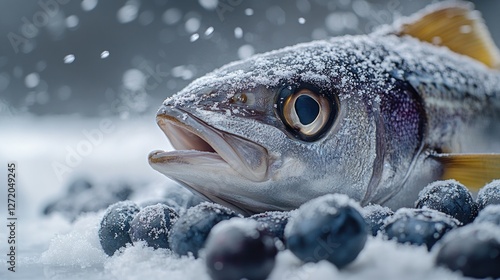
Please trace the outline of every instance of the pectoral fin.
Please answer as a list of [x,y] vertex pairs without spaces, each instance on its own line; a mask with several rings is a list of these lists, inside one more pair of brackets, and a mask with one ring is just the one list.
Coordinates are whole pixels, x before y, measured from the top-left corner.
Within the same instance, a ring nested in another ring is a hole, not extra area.
[[494,179],[500,179],[500,154],[435,154],[431,156],[443,165],[443,171],[442,179],[454,179],[462,183],[470,189],[475,191],[482,187]]

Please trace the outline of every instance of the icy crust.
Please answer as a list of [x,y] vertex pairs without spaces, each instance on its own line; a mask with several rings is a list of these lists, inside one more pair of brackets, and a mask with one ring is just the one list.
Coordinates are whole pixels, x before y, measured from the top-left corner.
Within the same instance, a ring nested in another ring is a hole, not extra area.
[[453,179],[449,179],[449,180],[440,181],[436,181],[431,183],[426,186],[420,191],[418,197],[420,198],[414,203],[418,205],[418,201],[422,199],[423,197],[434,198],[435,194],[431,191],[437,187],[444,186],[446,186],[450,188],[447,194],[451,195],[455,193],[458,188],[459,182]]
[[[400,208],[391,216],[386,219],[385,222],[386,225],[394,222],[398,220],[404,220],[414,218],[418,220],[435,222],[438,223],[442,223],[453,226],[455,228],[462,224],[456,219],[448,215],[443,213],[436,210],[428,209]],[[435,225],[438,227],[443,227],[438,224]]]
[[[131,217],[133,217],[139,212],[139,208],[135,202],[127,200],[128,201],[121,201],[114,204],[113,207],[108,207],[104,213],[104,217],[109,217],[109,219],[103,219],[101,226],[106,226],[110,222],[118,226],[122,230],[128,227],[128,222],[126,225],[125,221]],[[120,221],[122,223],[116,223]]]
[[[238,92],[259,86],[272,87],[278,86],[285,82],[309,82],[321,87],[342,89],[339,95],[341,99],[348,97],[351,93],[350,89],[357,89],[357,93],[375,98],[374,93],[388,92],[387,83],[393,78],[410,81],[416,86],[420,81],[448,87],[453,90],[444,93],[434,92],[428,94],[461,97],[467,95],[484,101],[486,96],[499,95],[500,75],[479,62],[467,57],[454,53],[445,47],[436,46],[410,37],[400,37],[376,33],[372,35],[350,36],[337,37],[327,40],[308,42],[254,56],[246,60],[230,63],[194,81],[184,89],[163,103],[181,106],[190,103],[199,103],[204,97],[225,94],[229,97]],[[371,84],[368,88],[361,86]]]
[[[136,216],[141,225],[147,230],[152,230],[157,229],[151,226],[155,221],[159,221],[160,226],[162,227],[157,234],[164,233],[165,227],[169,224],[173,224],[178,219],[178,215],[176,214],[174,209],[168,206],[159,203],[157,204],[148,206],[142,209]],[[167,217],[166,212],[169,212]]]
[[374,215],[377,216],[382,215],[389,216],[394,214],[394,213],[390,208],[376,204],[371,204],[366,206],[361,210],[361,214],[365,217],[370,217]]

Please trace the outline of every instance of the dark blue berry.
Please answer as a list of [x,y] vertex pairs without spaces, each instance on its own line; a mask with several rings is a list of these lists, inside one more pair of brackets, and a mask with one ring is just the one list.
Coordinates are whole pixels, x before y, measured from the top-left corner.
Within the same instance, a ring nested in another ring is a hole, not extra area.
[[477,206],[475,203],[471,194],[467,188],[455,180],[448,180],[444,181],[437,181],[432,183],[426,187],[420,192],[419,197],[415,204],[416,208],[420,209],[425,208],[433,209],[439,211],[455,218],[463,224],[467,224],[473,221],[477,214]]
[[163,204],[157,204],[155,205],[147,206],[140,211],[130,223],[130,231],[129,231],[132,242],[145,241],[148,246],[156,249],[161,248],[170,248],[168,241],[168,235],[173,224],[178,219],[178,215],[174,209]]
[[44,210],[44,214],[50,214],[54,212],[58,212],[72,220],[76,219],[81,213],[92,212],[98,211],[106,208],[114,203],[127,199],[132,193],[132,188],[129,184],[117,182],[92,186],[91,186],[89,182],[83,179],[80,179],[75,181],[68,186],[68,190],[65,196],[47,205]]
[[84,191],[88,190],[92,188],[92,185],[87,179],[83,178],[80,178],[73,180],[69,185],[67,190],[68,194],[78,194]]
[[205,251],[206,255],[205,260],[209,274],[213,280],[232,280],[236,279],[265,280],[271,272],[275,265],[275,258],[277,250],[274,244],[274,238],[264,231],[260,230],[257,222],[252,220],[235,218],[228,221],[224,221],[214,227],[211,232],[207,240]]
[[196,257],[198,257],[198,251],[203,248],[210,230],[219,222],[238,216],[235,212],[223,206],[217,204],[206,202],[204,202],[187,210],[187,212],[179,218],[172,228],[169,237],[170,248],[179,255],[186,255],[190,252]]
[[433,209],[418,209],[400,208],[393,216],[386,219],[383,228],[384,234],[390,239],[394,239],[400,243],[416,245],[420,246],[425,244],[429,250],[433,247],[435,243],[445,235],[449,231],[459,226],[460,222],[452,217]]
[[384,220],[388,217],[393,215],[394,213],[390,208],[381,206],[381,205],[374,204],[370,205],[364,207],[361,212],[368,226],[369,230],[371,232],[372,236],[376,236],[379,232],[384,223]]
[[500,204],[498,205],[487,205],[484,209],[480,211],[477,217],[474,222],[475,223],[481,223],[486,222],[494,224],[498,226],[500,226]]
[[359,211],[356,204],[346,196],[337,194],[335,195],[326,195],[312,200],[303,205],[295,212],[293,212],[289,222],[285,230],[285,237],[287,248],[291,250],[298,258],[305,262],[317,262],[323,260],[328,260],[339,268],[343,268],[354,260],[364,247],[367,237],[368,232],[366,223]]
[[464,276],[478,278],[500,278],[500,227],[487,223],[473,223],[452,231],[446,235],[440,243],[440,247],[435,260],[437,265],[444,266],[454,271],[461,271]]
[[108,207],[101,221],[98,233],[100,243],[105,253],[110,256],[114,254],[114,252],[132,242],[129,235],[130,223],[138,212],[140,211],[139,207],[134,203],[130,201],[122,201],[114,204]]
[[479,190],[477,198],[477,202],[479,211],[483,209],[488,205],[496,204],[494,205],[500,204],[500,180],[494,180]]
[[266,231],[270,235],[279,239],[284,243],[284,233],[285,227],[288,222],[290,216],[290,212],[272,211],[256,214],[250,217],[250,218],[255,220],[259,222],[261,228]]

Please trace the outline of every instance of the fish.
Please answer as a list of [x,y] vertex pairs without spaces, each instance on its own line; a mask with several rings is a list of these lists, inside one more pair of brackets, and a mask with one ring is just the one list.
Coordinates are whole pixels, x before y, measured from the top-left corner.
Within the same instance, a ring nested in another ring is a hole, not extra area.
[[208,200],[227,206],[245,215],[268,211],[285,211],[294,209],[313,198],[332,193],[346,194],[363,205],[374,203],[394,208],[413,205],[420,191],[429,183],[439,179],[454,178],[473,190],[500,176],[500,55],[482,18],[470,3],[452,1],[435,4],[365,35],[347,35],[293,45],[230,63],[194,80],[186,87],[163,102],[156,115],[157,123],[175,150],[154,150],[148,156],[149,164],[156,170]]

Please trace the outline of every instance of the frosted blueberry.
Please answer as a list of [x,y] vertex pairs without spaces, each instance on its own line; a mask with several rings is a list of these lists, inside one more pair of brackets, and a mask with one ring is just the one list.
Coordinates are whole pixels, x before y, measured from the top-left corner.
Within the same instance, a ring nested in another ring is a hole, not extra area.
[[186,255],[190,252],[196,257],[198,257],[198,253],[204,246],[211,229],[218,223],[238,216],[235,212],[223,206],[217,204],[206,202],[204,202],[187,210],[185,214],[181,216],[173,226],[169,235],[169,243],[172,250],[179,255]]
[[461,271],[464,276],[478,278],[500,278],[500,227],[487,223],[473,223],[458,229],[454,230],[445,236],[440,244],[440,247],[435,260],[436,264],[440,266],[444,266],[454,271]]
[[496,204],[500,204],[500,180],[494,180],[479,190],[477,198],[478,209],[480,210],[484,209],[487,205]]
[[284,231],[287,224],[290,216],[290,212],[272,211],[268,211],[270,212],[266,212],[253,215],[250,218],[257,221],[259,224],[261,229],[268,233],[270,235],[279,239],[284,243]]
[[129,235],[130,223],[138,212],[140,211],[139,207],[134,203],[130,201],[123,201],[114,204],[108,207],[101,221],[98,233],[100,243],[104,251],[107,255],[112,256],[116,251],[130,243],[132,243],[131,239]]
[[470,192],[465,186],[454,180],[447,180],[445,181],[437,181],[430,184],[421,191],[415,204],[416,208],[427,208],[436,210],[442,212],[455,218],[464,224],[472,222],[477,215],[477,207]]
[[426,245],[429,251],[433,247],[435,243],[445,235],[449,231],[459,226],[460,222],[452,217],[436,210],[428,209],[417,209],[401,208],[395,212],[394,215],[386,219],[382,228],[385,235],[390,239],[394,239],[399,243],[417,245]]
[[364,206],[362,213],[363,217],[365,220],[372,235],[375,236],[378,234],[382,227],[386,218],[393,215],[394,213],[390,208],[375,204]]
[[158,204],[145,207],[134,217],[130,224],[130,230],[129,232],[132,242],[145,241],[148,246],[156,249],[160,248],[164,248],[168,249],[170,247],[168,243],[168,235],[172,226],[178,218],[177,212],[172,208],[163,204],[158,203]]
[[367,226],[361,214],[357,204],[344,195],[330,194],[311,200],[300,207],[297,211],[293,213],[288,224],[285,229],[285,236],[287,248],[291,250],[298,258],[305,262],[318,262],[322,260],[328,260],[339,268],[342,268],[354,261],[363,248],[367,239]]

